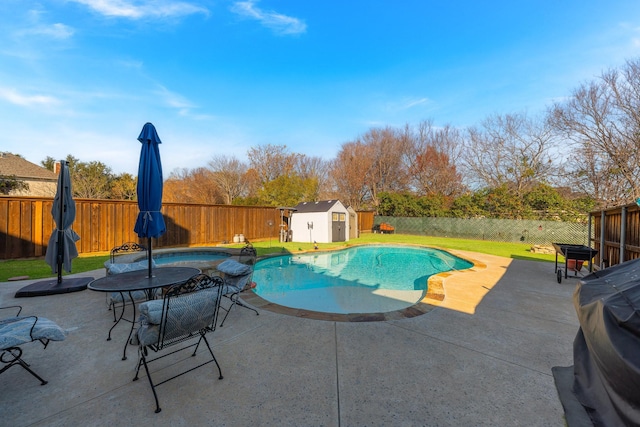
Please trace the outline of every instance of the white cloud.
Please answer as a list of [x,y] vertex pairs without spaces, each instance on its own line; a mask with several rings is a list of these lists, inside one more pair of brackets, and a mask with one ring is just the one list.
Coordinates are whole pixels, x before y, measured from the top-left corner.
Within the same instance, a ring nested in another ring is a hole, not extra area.
[[280,34],[298,34],[306,32],[306,23],[299,19],[271,11],[263,11],[255,6],[255,0],[235,2],[231,8],[231,11],[239,15],[259,21],[263,25],[271,29]]
[[398,112],[408,110],[417,107],[423,107],[428,106],[432,101],[428,98],[425,97],[416,99],[412,98],[405,98],[388,102],[383,107],[385,111],[390,112]]
[[120,17],[133,19],[156,18],[164,18],[185,16],[198,13],[209,15],[208,9],[194,4],[184,2],[167,0],[140,0],[136,1],[132,0],[71,0],[84,5],[103,15],[111,17]]
[[19,34],[36,35],[54,38],[55,39],[67,39],[73,36],[74,32],[73,28],[61,23],[56,23],[51,25],[40,25],[24,30],[20,31]]
[[406,109],[412,108],[416,106],[423,105],[429,103],[429,99],[427,98],[421,98],[419,99],[407,101],[403,108]]
[[28,107],[35,106],[50,106],[60,104],[59,100],[53,97],[45,95],[25,95],[13,89],[0,87],[0,100],[4,100],[16,105]]
[[154,93],[157,95],[163,100],[165,104],[172,108],[175,108],[179,110],[181,115],[185,115],[189,110],[194,107],[194,104],[187,100],[186,98],[179,94],[172,92],[162,85],[158,85],[159,89]]

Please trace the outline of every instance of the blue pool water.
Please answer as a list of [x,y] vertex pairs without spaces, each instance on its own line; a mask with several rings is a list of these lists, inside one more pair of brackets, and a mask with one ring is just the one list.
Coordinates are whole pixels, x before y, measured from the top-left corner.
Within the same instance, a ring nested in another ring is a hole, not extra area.
[[175,252],[162,253],[152,254],[157,266],[158,265],[163,265],[180,263],[208,262],[222,260],[227,258],[231,255],[223,252],[205,251],[199,251],[195,252],[193,251],[183,252],[177,251]]
[[253,278],[257,285],[255,292],[264,299],[287,307],[334,313],[366,313],[394,311],[411,306],[422,299],[427,289],[427,280],[431,276],[442,272],[472,268],[473,264],[447,252],[435,249],[401,246],[375,245],[371,246],[360,246],[332,252],[280,256],[259,261],[256,265]]

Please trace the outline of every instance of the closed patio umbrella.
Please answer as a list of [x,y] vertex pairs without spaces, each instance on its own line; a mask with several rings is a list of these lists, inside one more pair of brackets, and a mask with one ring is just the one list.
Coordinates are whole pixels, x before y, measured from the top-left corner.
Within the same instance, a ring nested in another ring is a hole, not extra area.
[[71,273],[72,259],[79,255],[75,244],[81,237],[71,228],[76,216],[76,207],[72,195],[70,175],[68,162],[61,159],[56,192],[51,212],[57,228],[52,233],[46,251],[45,260],[51,267],[53,273],[57,273],[57,281],[50,280],[34,283],[21,289],[16,293],[16,297],[36,296],[72,292],[86,289],[88,282],[93,278],[86,278],[68,279],[63,282],[62,275],[62,269]]
[[138,138],[142,145],[139,164],[137,191],[137,197],[139,209],[139,213],[134,228],[139,237],[148,239],[148,269],[149,277],[152,277],[152,251],[151,238],[158,238],[166,232],[165,222],[161,212],[162,202],[163,182],[161,160],[159,150],[160,139],[153,124],[146,122]]
[[53,272],[58,274],[58,282],[61,282],[61,269],[71,273],[72,259],[78,257],[76,242],[81,238],[74,230],[70,228],[75,220],[76,214],[76,206],[72,196],[71,185],[68,162],[60,161],[60,171],[58,177],[58,185],[52,208],[52,214],[57,228],[53,232],[50,238],[46,251],[45,260],[51,267]]

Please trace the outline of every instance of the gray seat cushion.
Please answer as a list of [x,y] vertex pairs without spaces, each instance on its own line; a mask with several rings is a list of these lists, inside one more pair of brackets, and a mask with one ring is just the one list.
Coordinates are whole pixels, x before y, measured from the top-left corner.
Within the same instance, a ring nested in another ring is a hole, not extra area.
[[253,269],[251,266],[240,263],[234,260],[226,260],[218,265],[217,270],[224,273],[224,287],[223,294],[225,295],[237,293],[243,290],[249,281],[253,273]]
[[[110,261],[106,261],[104,265],[108,275],[114,275],[132,271],[144,270],[148,268],[148,262],[146,259],[137,262],[129,263],[113,263]],[[124,301],[131,302],[131,298],[128,293],[113,292],[109,296],[109,303],[121,303]],[[135,291],[131,293],[134,301],[137,301],[147,299],[147,293],[144,291]],[[152,260],[152,267],[156,266],[155,260]]]
[[[132,271],[142,270],[148,268],[148,262],[146,259],[140,261],[129,263],[123,263],[107,261],[104,264],[106,270],[108,275],[112,275],[119,274],[127,272]],[[155,260],[152,260],[152,267],[156,267]]]
[[34,316],[26,316],[22,317],[13,317],[0,320],[0,349],[6,349],[37,340],[43,339],[55,341],[61,341],[65,339],[65,331],[53,321],[45,318]]
[[221,263],[217,266],[217,270],[231,276],[241,276],[252,273],[252,267],[234,260],[227,259]]
[[[181,296],[173,297],[170,301],[170,307],[166,314],[166,329],[164,333],[164,340],[172,339],[193,333],[212,325],[215,314],[218,289],[206,289]],[[140,314],[139,318],[140,326],[136,334],[137,344],[144,346],[158,344],[163,311],[164,300],[153,300],[139,304]]]

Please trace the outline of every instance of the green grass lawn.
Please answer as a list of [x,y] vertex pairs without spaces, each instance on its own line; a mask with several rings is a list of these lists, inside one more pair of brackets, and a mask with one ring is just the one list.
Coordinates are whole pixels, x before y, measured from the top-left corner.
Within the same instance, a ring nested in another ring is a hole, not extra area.
[[[555,261],[555,254],[536,254],[530,252],[531,244],[497,242],[462,239],[394,234],[381,234],[367,233],[358,238],[346,242],[318,244],[319,249],[335,249],[363,243],[399,243],[416,244],[447,249],[470,251],[518,259],[537,261]],[[38,279],[56,276],[42,258],[32,260],[14,260],[0,261],[0,283],[13,277],[28,276],[29,279]],[[313,250],[313,243],[281,243],[276,240],[252,242],[257,251],[259,256],[273,253],[286,252],[293,252]],[[103,268],[104,262],[109,258],[108,254],[98,256],[81,256],[72,261],[72,273],[76,273]],[[229,245],[236,248],[242,245]]]

